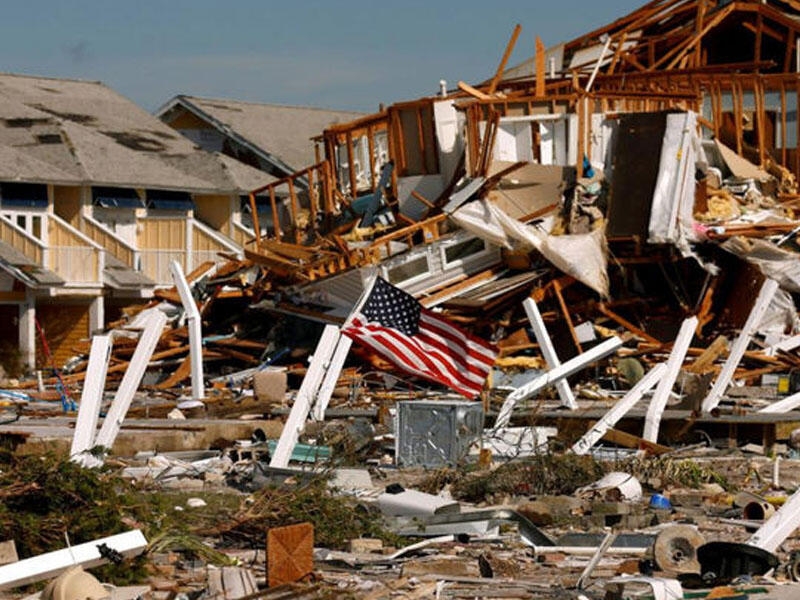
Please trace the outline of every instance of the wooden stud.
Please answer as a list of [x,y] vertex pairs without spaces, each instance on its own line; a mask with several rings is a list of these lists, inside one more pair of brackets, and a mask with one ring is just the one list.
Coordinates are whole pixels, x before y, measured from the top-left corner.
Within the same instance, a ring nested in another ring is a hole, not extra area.
[[511,55],[522,28],[520,24],[517,24],[514,29],[494,76],[491,81],[488,90],[489,95],[494,94],[501,79],[507,62]]

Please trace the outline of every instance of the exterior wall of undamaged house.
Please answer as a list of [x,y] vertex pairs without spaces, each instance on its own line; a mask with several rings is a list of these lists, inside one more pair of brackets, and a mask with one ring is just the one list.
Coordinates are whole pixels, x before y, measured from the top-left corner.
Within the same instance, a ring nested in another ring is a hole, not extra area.
[[48,219],[48,240],[49,264],[45,265],[66,280],[67,284],[91,284],[102,285],[101,260],[100,251],[90,245],[74,231],[54,219]]
[[137,224],[137,238],[136,245],[140,250],[142,266],[142,271],[145,275],[158,283],[165,283],[171,280],[169,264],[172,259],[177,260],[186,271],[186,263],[188,246],[187,233],[187,219],[183,217],[160,217],[140,219]]
[[181,134],[190,139],[207,151],[216,152],[223,151],[225,139],[225,135],[217,130],[214,126],[200,118],[194,114],[183,108],[179,107],[175,112],[175,117],[165,121],[169,126],[179,131]]
[[82,188],[75,186],[53,186],[53,206],[55,214],[62,218],[75,228],[80,229],[80,216],[82,204]]
[[[234,204],[234,200],[229,196],[225,195],[194,195],[195,211],[195,215],[198,219],[224,235],[233,238],[232,215],[237,208]],[[234,198],[237,203],[239,198]]]
[[55,300],[45,302],[40,299],[37,303],[36,312],[38,321],[41,326],[52,357],[52,364],[48,359],[42,345],[41,337],[37,331],[36,348],[36,368],[48,368],[54,365],[60,369],[68,360],[80,351],[83,344],[90,336],[90,316],[91,302],[83,299],[72,299],[60,298]]

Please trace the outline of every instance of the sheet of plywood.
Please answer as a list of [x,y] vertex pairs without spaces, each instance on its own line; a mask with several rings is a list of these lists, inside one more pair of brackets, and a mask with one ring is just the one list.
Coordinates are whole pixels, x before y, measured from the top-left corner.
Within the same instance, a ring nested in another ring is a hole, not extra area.
[[303,523],[282,527],[269,529],[267,533],[267,579],[269,587],[298,581],[313,571],[313,557],[314,529],[312,523]]

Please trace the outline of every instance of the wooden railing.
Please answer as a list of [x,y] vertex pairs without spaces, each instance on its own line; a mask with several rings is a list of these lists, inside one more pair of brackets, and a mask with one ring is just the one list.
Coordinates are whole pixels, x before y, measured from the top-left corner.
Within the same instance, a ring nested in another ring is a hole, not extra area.
[[0,216],[0,240],[11,246],[20,252],[37,265],[43,265],[46,249],[45,244],[28,233],[23,229],[4,217]]
[[84,215],[80,221],[80,228],[84,234],[100,245],[113,256],[132,269],[137,269],[137,252],[134,246],[129,244],[112,232],[106,229],[99,223],[90,217]]
[[79,284],[92,283],[101,284],[103,280],[104,256],[104,250],[102,246],[73,228],[66,222],[53,215],[48,215],[47,222],[48,226],[49,256],[46,266],[64,279],[67,284]]

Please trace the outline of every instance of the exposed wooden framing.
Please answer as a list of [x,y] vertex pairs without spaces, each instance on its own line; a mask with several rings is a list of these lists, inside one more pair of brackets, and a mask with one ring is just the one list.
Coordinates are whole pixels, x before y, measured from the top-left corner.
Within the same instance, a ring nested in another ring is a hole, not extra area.
[[662,345],[661,341],[650,335],[640,328],[625,319],[610,309],[603,303],[599,303],[597,306],[598,311],[614,321],[639,337],[655,345]]
[[797,33],[791,29],[787,31],[787,40],[785,53],[784,57],[783,72],[789,72],[791,68],[792,64],[792,60],[794,56],[794,48],[796,43],[797,37]]
[[369,168],[370,172],[370,189],[374,192],[377,184],[375,169],[374,166],[376,162],[374,136],[374,129],[371,124],[367,126],[367,131],[368,151],[370,162]]
[[260,244],[261,239],[260,230],[260,226],[258,216],[257,206],[255,198],[255,194],[251,192],[248,196],[254,227],[255,236],[256,244]]
[[568,308],[562,294],[562,290],[560,282],[557,280],[553,280],[553,290],[558,302],[565,320],[568,326],[574,344],[579,354],[584,352],[579,340]]
[[[271,208],[273,216],[273,236],[279,240],[282,238],[282,232],[277,204],[275,188],[271,187],[269,191]],[[256,235],[257,244],[260,245],[260,236],[258,223],[256,217],[255,221],[257,234]]]
[[350,192],[350,196],[355,199],[357,195],[357,180],[354,163],[355,161],[354,157],[353,138],[351,132],[347,132],[345,136],[346,149],[348,164],[348,169]]
[[[696,34],[700,34],[702,32],[704,19],[706,12],[706,4],[707,0],[698,0],[697,7],[696,26],[695,30]],[[702,45],[698,44],[695,48],[694,57],[694,67],[700,66],[702,62]]]
[[545,96],[545,84],[547,76],[546,68],[546,50],[544,44],[539,36],[536,36],[535,41],[535,53],[536,75],[535,94],[537,97],[541,97]]
[[422,105],[415,107],[415,115],[417,127],[418,141],[418,148],[422,165],[423,174],[429,174],[427,163],[427,151],[425,141],[423,115]]
[[693,49],[696,44],[699,45],[706,33],[730,15],[736,9],[735,5],[729,5],[716,14],[706,22],[700,33],[694,35],[689,40],[667,52],[658,59],[655,64],[651,65],[650,70],[654,70],[665,63],[669,58],[673,59],[666,65],[665,70],[673,69],[681,58]]
[[505,69],[506,64],[512,53],[517,40],[522,29],[521,25],[517,24],[514,29],[494,76],[491,81],[488,88],[488,92],[490,95],[494,93]]
[[459,81],[457,84],[458,88],[468,94],[480,100],[493,100],[492,96],[481,91],[477,89],[463,81]]

